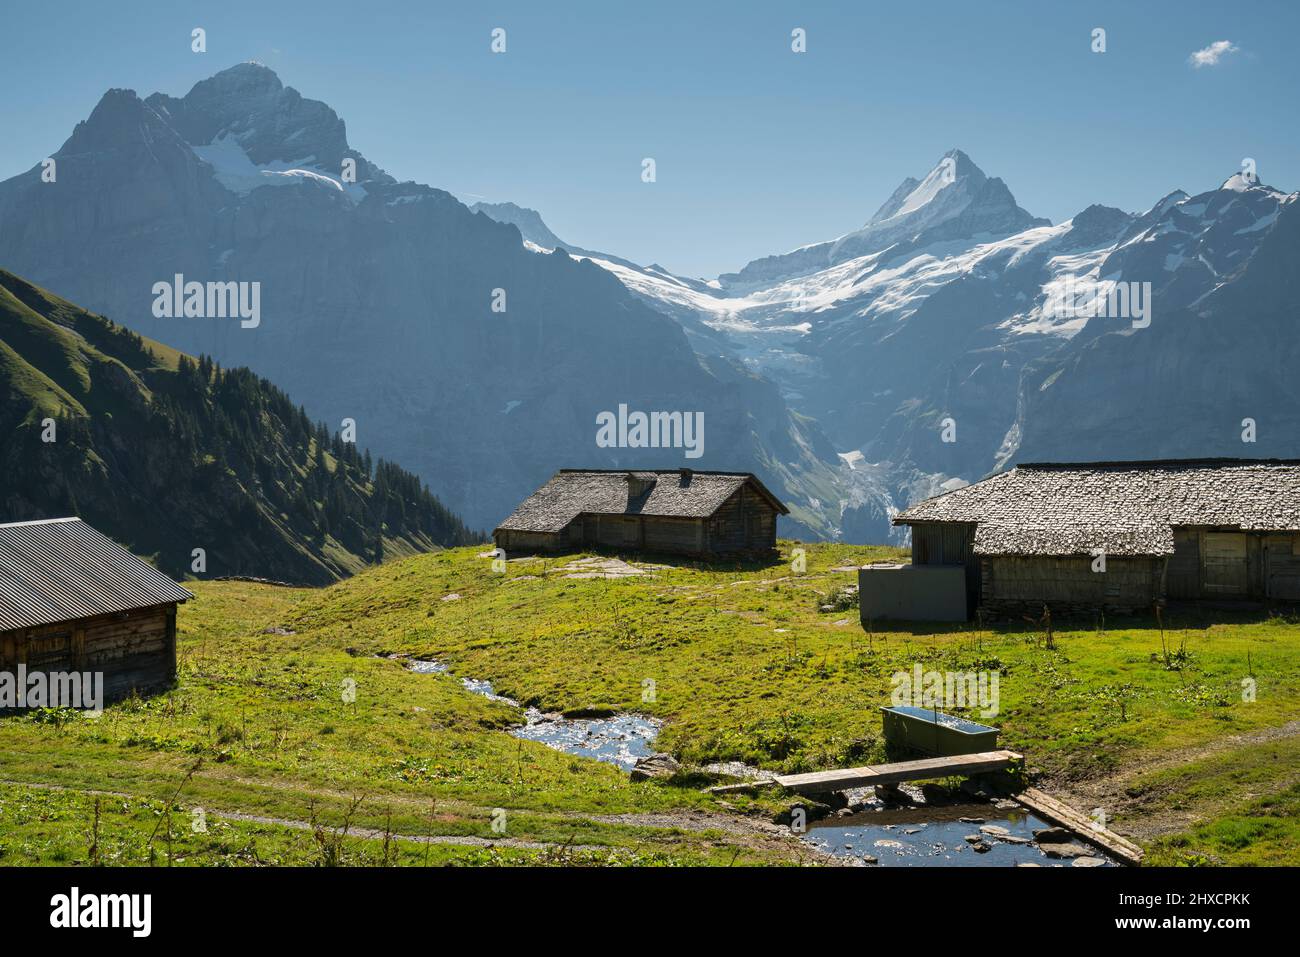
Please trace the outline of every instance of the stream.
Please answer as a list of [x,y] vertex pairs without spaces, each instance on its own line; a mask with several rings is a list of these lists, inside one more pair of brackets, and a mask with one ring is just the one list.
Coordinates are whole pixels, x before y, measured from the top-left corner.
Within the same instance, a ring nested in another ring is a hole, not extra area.
[[[1073,859],[1048,857],[1034,839],[1034,831],[1048,828],[1050,824],[1020,808],[1008,809],[985,803],[964,803],[937,807],[894,807],[869,809],[844,817],[834,816],[810,823],[802,839],[836,857],[854,858],[882,866],[934,867],[1063,866],[1115,866],[1100,850],[1089,850],[1086,864],[1073,865]],[[966,839],[979,836],[983,852]]]
[[[515,737],[539,742],[560,751],[614,764],[629,772],[639,759],[655,753],[654,742],[661,725],[660,720],[634,714],[622,714],[598,718],[567,718],[557,713],[549,713],[530,707],[525,710],[525,723],[510,729],[509,733]],[[497,694],[490,681],[461,677],[460,681],[467,690],[493,700],[520,707],[519,703],[513,699]],[[413,672],[427,674],[450,674],[450,667],[441,661],[412,659],[408,666]]]
[[[1027,865],[1072,866],[1072,859],[1049,858],[1034,839],[1034,832],[1050,825],[1024,810],[986,803],[961,803],[939,806],[924,804],[887,806],[868,794],[858,794],[862,801],[851,816],[833,816],[809,823],[801,838],[826,853],[884,866],[941,867],[989,867]],[[559,751],[611,763],[629,772],[639,759],[655,753],[654,742],[661,726],[660,720],[632,713],[596,718],[570,718],[528,707],[524,723],[508,730],[512,736],[542,743]],[[516,700],[496,693],[490,681],[460,676],[461,684],[472,693],[516,707],[522,707]],[[438,660],[410,659],[406,665],[415,673],[451,675],[449,665]],[[1115,866],[1113,861],[1093,849],[1087,855],[1088,866]],[[982,852],[966,838],[978,836]]]

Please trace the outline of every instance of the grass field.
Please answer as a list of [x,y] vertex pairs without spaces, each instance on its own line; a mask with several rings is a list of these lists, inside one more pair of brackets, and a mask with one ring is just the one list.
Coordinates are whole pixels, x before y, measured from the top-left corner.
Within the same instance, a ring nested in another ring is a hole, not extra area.
[[[807,545],[807,572],[795,575],[786,561],[762,567],[657,567],[630,579],[570,578],[562,566],[574,557],[512,561],[501,575],[472,547],[390,562],[325,590],[292,589],[238,582],[192,582],[198,599],[180,610],[179,686],[168,693],[112,706],[99,719],[45,712],[0,720],[0,852],[2,864],[516,863],[767,864],[809,860],[803,846],[764,827],[781,804],[776,798],[712,798],[693,781],[632,783],[619,769],[508,736],[516,709],[471,693],[452,677],[414,673],[382,654],[438,657],[459,675],[491,679],[497,691],[527,704],[572,713],[628,709],[665,718],[659,745],[687,762],[734,760],[786,772],[881,759],[878,706],[889,703],[892,674],[913,669],[998,672],[1002,743],[1025,753],[1042,787],[1085,810],[1102,807],[1114,828],[1145,845],[1154,864],[1300,864],[1300,622],[1292,618],[1173,610],[1163,621],[1117,620],[1054,631],[1051,644],[1035,625],[864,630],[854,608],[824,613],[818,608],[857,576],[849,567],[898,554],[888,548]],[[1243,700],[1243,678],[1254,682],[1254,700]]]

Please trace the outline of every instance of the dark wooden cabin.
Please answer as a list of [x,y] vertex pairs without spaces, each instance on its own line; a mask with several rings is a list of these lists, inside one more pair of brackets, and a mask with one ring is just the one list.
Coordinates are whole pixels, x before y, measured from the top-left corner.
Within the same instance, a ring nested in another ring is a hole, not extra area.
[[[1055,612],[1139,611],[1168,600],[1300,600],[1300,460],[1205,459],[1067,464],[1025,464],[983,481],[924,501],[900,513],[893,522],[910,526],[914,565],[965,565],[968,605],[996,616],[1040,615],[1045,604]],[[1093,571],[1099,555],[1104,555],[1104,571]]]
[[682,469],[651,471],[561,470],[529,497],[494,532],[495,543],[509,554],[605,548],[626,552],[672,553],[701,557],[768,554],[775,550],[777,517],[789,511],[753,474]]
[[30,672],[103,672],[104,699],[115,700],[135,691],[146,692],[172,683],[176,673],[176,606],[194,595],[78,518],[0,524],[0,670],[12,672],[21,664]]

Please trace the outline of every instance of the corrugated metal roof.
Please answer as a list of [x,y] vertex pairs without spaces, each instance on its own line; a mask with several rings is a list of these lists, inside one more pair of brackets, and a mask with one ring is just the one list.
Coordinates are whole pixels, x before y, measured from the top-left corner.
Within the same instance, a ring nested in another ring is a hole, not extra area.
[[193,597],[192,593],[76,517],[53,520],[0,524],[0,631],[23,628],[173,602],[181,602]]

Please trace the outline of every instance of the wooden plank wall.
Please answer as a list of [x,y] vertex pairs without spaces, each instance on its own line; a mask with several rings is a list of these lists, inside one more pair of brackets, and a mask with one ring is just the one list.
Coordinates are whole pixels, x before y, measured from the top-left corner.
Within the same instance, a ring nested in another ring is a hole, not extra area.
[[703,519],[646,517],[645,522],[645,548],[650,551],[679,552],[695,554],[702,550],[704,545],[704,529],[705,523]]
[[1292,601],[1300,601],[1300,533],[1289,535],[1267,535],[1264,542],[1266,594],[1271,598]]
[[1300,600],[1300,534],[1286,533],[1237,532],[1199,527],[1175,528],[1175,552],[1169,563],[1168,596],[1174,599],[1259,599]]
[[984,556],[981,562],[982,586],[982,607],[993,616],[1018,617],[1022,615],[1039,616],[1045,603],[1055,614],[1090,614],[1099,608],[1124,614],[1150,608],[1159,594],[1163,561],[1144,557],[1109,557],[1104,573],[1092,572],[1092,559],[1088,557],[1060,557]]
[[[1174,528],[1174,554],[1165,558],[1113,556],[1108,559],[1106,574],[1092,573],[1090,558],[987,556],[977,560],[980,570],[981,606],[994,616],[1040,615],[1044,602],[1056,610],[1071,612],[1100,608],[1121,612],[1147,611],[1159,597],[1181,600],[1275,600],[1300,601],[1300,533],[1262,533],[1200,527]],[[913,562],[930,563],[949,554],[948,538],[939,538],[939,531],[913,526]]]
[[1244,598],[1250,593],[1249,549],[1247,535],[1241,532],[1203,531],[1201,541],[1202,569],[1202,586],[1207,597]]
[[561,533],[535,532],[516,530],[499,530],[494,537],[495,544],[506,552],[508,556],[558,550],[565,548],[567,536]]
[[975,526],[963,523],[919,523],[911,526],[912,538],[912,564],[965,564],[971,559]]
[[710,553],[757,552],[773,550],[776,546],[776,512],[767,500],[745,484],[731,495],[707,522],[707,548]]
[[31,670],[104,672],[104,694],[110,700],[124,696],[134,689],[142,691],[164,686],[174,679],[176,667],[176,605],[170,604],[144,608],[118,614],[93,617],[7,632],[0,636],[0,668],[11,669],[23,662]]

